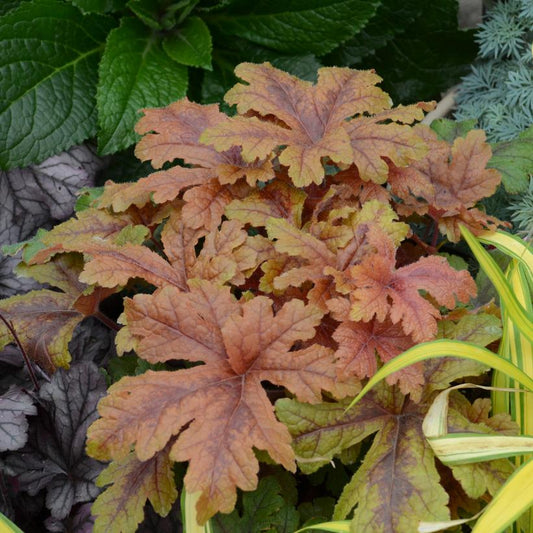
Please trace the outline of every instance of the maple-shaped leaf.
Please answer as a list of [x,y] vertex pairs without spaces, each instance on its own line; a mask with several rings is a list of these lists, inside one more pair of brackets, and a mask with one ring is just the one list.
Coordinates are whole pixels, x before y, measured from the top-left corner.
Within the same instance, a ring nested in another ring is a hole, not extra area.
[[[258,181],[268,181],[274,177],[271,161],[264,159],[247,163],[242,159],[239,147],[220,152],[199,142],[200,134],[207,128],[228,120],[226,115],[220,112],[217,105],[202,105],[191,102],[185,98],[164,108],[156,109],[146,109],[136,128],[137,132],[144,135],[136,149],[136,155],[143,161],[151,160],[154,167],[159,169],[165,163],[180,159],[193,168],[177,165],[165,170],[158,171],[132,184],[115,184],[108,182],[99,202],[99,207],[111,207],[116,211],[122,211],[133,204],[140,207],[152,201],[159,203],[175,200],[180,193],[192,188],[196,193],[187,197],[186,204],[202,195],[206,201],[206,191],[212,205],[219,196],[218,203],[222,205],[218,218],[213,221],[200,219],[192,223],[196,228],[202,224],[211,228],[218,224],[225,205],[233,198],[228,191],[228,187],[244,177],[252,186]],[[197,213],[202,214],[206,205]],[[223,196],[228,198],[222,203]],[[213,186],[218,189],[212,192]]]
[[26,416],[37,415],[37,410],[31,397],[19,387],[13,385],[0,398],[0,453],[9,450],[16,450],[25,445],[27,439],[28,423]]
[[322,390],[329,390],[339,397],[349,393],[353,386],[339,382],[335,374],[332,349],[317,345],[294,351],[293,344],[313,338],[323,312],[298,300],[287,301],[274,316],[271,299],[261,296],[245,301],[235,301],[229,289],[203,280],[192,280],[187,294],[169,285],[151,295],[138,295],[125,303],[126,326],[136,341],[137,354],[152,362],[180,359],[203,361],[204,365],[173,372],[147,372],[141,376],[124,378],[110,388],[109,396],[98,405],[101,417],[89,430],[88,452],[97,458],[119,460],[127,455],[134,444],[138,460],[147,460],[166,446],[171,436],[180,434],[169,455],[175,461],[190,461],[184,484],[189,492],[203,492],[197,505],[199,521],[204,522],[217,511],[228,512],[234,508],[237,487],[250,491],[256,488],[258,464],[252,448],[265,449],[273,460],[290,469],[294,469],[294,458],[287,429],[274,418],[272,406],[261,384],[263,380],[286,387],[302,401],[319,402]]
[[[49,158],[40,164],[12,170],[0,173],[0,195],[1,199],[0,222],[0,246],[23,241],[33,234],[37,228],[49,227],[53,222],[67,218],[72,212],[77,192],[83,187],[92,185],[96,173],[103,165],[103,161],[95,155],[94,150],[86,146],[75,146],[67,151]],[[0,251],[0,297],[6,297],[40,287],[33,279],[16,277],[12,271],[19,260],[7,256]]]
[[228,218],[238,220],[256,227],[266,226],[266,222],[270,217],[286,219],[297,227],[301,227],[302,214],[306,194],[302,190],[282,181],[274,180],[262,188],[253,191],[243,199],[236,199],[227,205],[225,210],[225,214]]
[[96,481],[97,485],[103,487],[111,485],[98,496],[91,509],[92,513],[96,518],[94,526],[94,533],[109,531],[123,532],[136,531],[144,516],[144,505],[148,499],[156,512],[162,516],[167,515],[177,497],[177,492],[174,479],[173,462],[169,456],[170,444],[146,461],[140,461],[133,451],[122,460],[112,462],[105,470],[101,472]]
[[207,129],[201,137],[202,142],[214,145],[217,150],[225,150],[241,145],[243,158],[248,161],[269,157],[272,151],[280,145],[286,146],[279,157],[280,163],[289,167],[289,175],[297,187],[323,182],[324,170],[321,159],[327,157],[336,162],[348,164],[354,162],[349,136],[344,126],[346,119],[365,113],[374,113],[390,108],[390,97],[375,85],[382,79],[371,71],[358,71],[345,68],[329,67],[319,69],[317,85],[301,80],[266,63],[260,64],[242,63],[235,68],[235,75],[248,83],[239,83],[226,93],[225,100],[231,105],[236,104],[238,112],[243,115],[251,111],[262,117],[276,117],[271,122],[256,118],[238,116]]
[[353,266],[349,271],[354,288],[350,293],[352,304],[350,318],[355,321],[369,321],[374,317],[382,323],[388,316],[394,324],[401,323],[404,332],[412,337],[415,342],[421,342],[429,340],[437,334],[437,320],[441,315],[437,308],[418,292],[422,290],[430,294],[439,305],[452,309],[458,300],[465,303],[477,293],[475,283],[467,271],[457,271],[450,266],[444,257],[433,256],[420,258],[417,262],[395,269],[395,249],[391,239],[382,235],[380,253],[366,256],[360,264]]
[[405,168],[391,168],[389,179],[393,193],[400,197],[403,202],[398,208],[400,213],[410,213],[429,214],[438,222],[441,232],[446,235],[450,241],[457,242],[460,238],[459,224],[464,224],[475,234],[484,229],[494,229],[503,223],[474,207],[478,201],[493,194],[502,179],[500,173],[494,169],[486,168],[492,154],[490,146],[485,140],[485,133],[481,130],[470,130],[465,137],[457,137],[451,145],[437,138],[437,134],[426,126],[417,126],[413,128],[429,147],[428,155]]
[[[448,430],[451,434],[455,431],[487,434],[518,435],[519,427],[507,413],[500,413],[493,416],[489,416],[492,406],[489,398],[477,398],[471,405],[462,394],[450,396],[450,404],[452,408],[448,417]],[[472,498],[478,498],[487,492],[493,497],[516,468],[508,459],[498,459],[496,460],[460,465],[455,465],[451,467],[454,476],[460,483],[467,495]]]
[[[345,290],[345,273],[353,265],[361,261],[368,253],[379,250],[379,245],[373,244],[370,237],[376,231],[391,236],[397,244],[404,238],[408,230],[407,224],[395,221],[396,215],[388,205],[373,200],[365,203],[361,209],[345,207],[338,210],[331,210],[329,220],[315,222],[302,228],[296,227],[285,219],[267,218],[266,227],[270,239],[274,241],[274,246],[277,251],[304,260],[294,268],[286,268],[272,281],[275,289],[282,290],[290,286],[299,286],[307,280],[312,281],[314,286],[307,295],[309,301],[325,310],[327,306],[327,300],[341,293],[349,292],[349,288]],[[344,224],[337,223],[342,218],[346,219]]]
[[97,418],[96,405],[105,392],[105,379],[94,363],[81,362],[72,365],[68,372],[61,369],[54,373],[49,383],[44,384],[39,391],[38,418],[31,424],[29,440],[25,447],[17,453],[9,455],[5,461],[7,473],[16,477],[20,489],[34,496],[43,489],[47,490],[46,504],[54,517],[62,519],[68,515],[73,505],[79,502],[93,501],[99,491],[94,482],[104,465],[86,456],[84,450],[87,427]]
[[[45,289],[32,291],[0,301],[0,312],[12,325],[28,356],[38,363],[46,372],[52,372],[58,367],[67,367],[71,357],[67,346],[77,325],[84,317],[97,313],[99,302],[113,292],[106,289],[97,288],[89,294],[84,294],[88,286],[78,280],[78,276],[82,268],[82,261],[78,254],[64,254],[43,265],[23,266],[18,269],[26,275],[30,275],[39,281],[46,282],[62,290],[60,291]],[[9,330],[4,324],[0,322],[0,348],[14,341]]]
[[[390,122],[410,123],[423,118],[423,111],[431,109],[434,105],[425,103],[390,110],[391,101],[387,94],[375,86],[382,79],[372,71],[359,71],[346,68],[328,67],[319,69],[316,86],[266,64],[242,63],[236,67],[235,74],[248,84],[239,83],[226,94],[225,99],[230,104],[236,104],[241,115],[207,129],[200,139],[221,151],[236,146],[242,147],[242,156],[248,161],[269,157],[272,151],[282,146],[279,162],[288,167],[289,176],[296,186],[307,186],[313,183],[320,184],[324,178],[323,158],[328,158],[339,164],[356,164],[364,181],[372,180],[382,183],[386,180],[387,166],[381,157],[387,157],[401,166],[420,158],[426,153],[426,145],[407,126]],[[376,116],[369,119],[368,114]]]
[[360,117],[356,120],[351,120],[346,126],[353,151],[353,161],[357,167],[360,178],[364,181],[371,181],[379,184],[386,183],[388,176],[388,161],[392,161],[397,167],[404,167],[426,155],[428,149],[426,144],[411,127],[390,121],[409,123],[423,118],[423,110],[428,111],[432,109],[432,104],[421,103],[414,106],[402,107],[382,112],[370,117]]
[[419,521],[445,520],[449,518],[448,497],[440,482],[440,476],[435,463],[436,459],[422,431],[422,422],[437,392],[448,386],[451,381],[470,375],[477,375],[485,371],[482,365],[454,361],[449,358],[426,363],[424,370],[425,386],[419,402],[415,403],[396,388],[383,382],[352,408],[347,410],[348,401],[330,402],[312,405],[301,403],[291,399],[281,399],[276,402],[277,417],[286,424],[293,436],[293,444],[300,467],[304,473],[313,472],[374,433],[373,442],[352,479],[345,487],[336,507],[334,519],[345,518],[356,506],[351,525],[353,531],[397,533],[410,533],[416,530]]

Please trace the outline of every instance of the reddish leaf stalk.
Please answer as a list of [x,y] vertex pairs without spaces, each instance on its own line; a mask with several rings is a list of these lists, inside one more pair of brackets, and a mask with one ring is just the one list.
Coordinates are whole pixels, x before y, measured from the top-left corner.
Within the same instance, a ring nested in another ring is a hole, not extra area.
[[0,319],[4,322],[14,339],[21,352],[28,370],[31,380],[34,386],[34,390],[37,391],[39,390],[39,385],[32,367],[31,362],[25,350],[22,345],[14,328],[11,322],[9,322],[0,312]]
[[101,312],[102,311],[97,310],[94,314],[95,317],[101,322],[112,330],[115,331],[119,331],[121,328],[121,326]]

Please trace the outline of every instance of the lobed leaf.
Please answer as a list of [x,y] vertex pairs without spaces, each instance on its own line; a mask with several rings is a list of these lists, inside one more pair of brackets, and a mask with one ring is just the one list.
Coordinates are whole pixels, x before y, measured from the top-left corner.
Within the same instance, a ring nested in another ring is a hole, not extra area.
[[24,446],[27,440],[28,424],[25,416],[36,415],[37,410],[30,396],[21,389],[15,386],[11,386],[8,391],[0,397],[0,451],[4,452],[7,450],[16,450]]
[[46,505],[51,511],[53,517],[61,519],[66,517],[75,503],[92,501],[99,493],[94,481],[104,465],[84,455],[84,449],[87,427],[96,419],[96,404],[105,392],[105,383],[102,375],[93,363],[81,362],[72,365],[68,372],[61,369],[54,373],[49,383],[42,386],[39,392],[40,405],[38,419],[33,422],[28,443],[19,453],[9,455],[5,461],[8,475],[16,476],[20,489],[34,496],[45,487],[47,492]]
[[267,157],[276,146],[286,145],[280,156],[280,162],[289,167],[289,175],[296,186],[305,186],[314,183],[320,184],[324,178],[324,170],[320,159],[327,156],[335,162],[350,164],[353,160],[352,149],[344,125],[345,119],[365,112],[374,113],[390,107],[390,100],[384,92],[373,86],[381,79],[371,71],[358,71],[333,67],[320,69],[316,86],[298,79],[273,67],[268,63],[257,65],[242,62],[235,70],[236,75],[249,84],[238,84],[229,91],[225,97],[228,104],[236,104],[239,113],[244,114],[250,111],[266,116],[273,115],[279,123],[267,122],[254,118],[236,117],[209,129],[200,137],[201,141],[213,145],[218,150],[226,150],[234,146],[241,146],[244,159],[250,161]]
[[322,312],[297,300],[285,303],[274,316],[269,298],[258,296],[246,302],[232,300],[228,287],[221,287],[206,281],[189,281],[190,292],[184,293],[170,286],[150,295],[138,295],[126,304],[127,327],[136,340],[139,355],[153,361],[182,358],[207,364],[175,372],[149,372],[134,378],[124,378],[110,388],[110,395],[100,403],[101,419],[90,428],[88,450],[92,456],[119,460],[127,454],[133,444],[139,460],[146,460],[165,447],[172,435],[180,434],[169,455],[175,461],[190,461],[184,484],[190,493],[202,491],[197,507],[199,520],[202,524],[217,511],[229,512],[235,504],[236,488],[252,490],[256,487],[258,463],[251,448],[265,449],[272,458],[289,469],[295,468],[288,430],[273,416],[273,409],[261,384],[262,380],[286,387],[304,401],[318,401],[322,388],[342,397],[354,387],[337,381],[332,364],[332,351],[324,346],[292,351],[294,343],[314,337]]
[[112,532],[135,531],[144,518],[144,505],[148,499],[155,511],[162,516],[167,516],[177,496],[173,470],[173,462],[169,456],[170,445],[146,461],[140,461],[133,452],[120,461],[114,461],[98,476],[97,485],[102,486],[111,485],[100,494],[93,504],[91,510],[92,514],[96,516],[94,527],[94,532]]

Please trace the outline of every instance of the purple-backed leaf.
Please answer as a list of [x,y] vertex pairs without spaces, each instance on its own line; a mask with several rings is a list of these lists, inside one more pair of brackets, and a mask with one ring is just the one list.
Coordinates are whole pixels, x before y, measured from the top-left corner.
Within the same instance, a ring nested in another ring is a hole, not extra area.
[[100,366],[106,363],[111,357],[116,356],[116,351],[114,341],[115,333],[94,317],[87,317],[79,324],[74,331],[72,339],[69,344],[69,351],[71,354],[73,362],[86,361],[95,363]]
[[[7,171],[0,171],[0,195],[2,207],[0,211],[0,246],[23,241],[29,237],[40,227],[50,227],[53,221],[63,220],[72,214],[77,192],[83,187],[93,186],[95,174],[103,165],[103,160],[97,156],[92,149],[86,146],[75,146],[67,151],[49,158],[40,164]],[[18,260],[7,257],[0,252],[0,297],[7,297],[22,291],[30,290],[37,287],[35,281],[17,279],[13,274],[13,268]]]
[[68,372],[61,369],[55,372],[50,382],[42,386],[39,392],[40,403],[38,420],[30,429],[30,435],[27,445],[17,453],[9,455],[5,462],[8,475],[16,477],[20,489],[33,495],[45,488],[47,489],[46,504],[54,518],[63,519],[69,514],[74,503],[92,501],[100,493],[94,482],[103,467],[101,463],[88,457],[85,453],[85,436],[88,426],[97,418],[96,405],[105,392],[105,380],[95,364],[87,362],[78,362],[73,364]]
[[[46,529],[51,532],[64,533],[92,533],[94,528],[94,518],[90,513],[91,506],[90,502],[79,506],[66,518],[63,521],[53,517],[49,517],[45,522]],[[156,532],[160,530],[152,530]]]
[[37,411],[32,399],[28,394],[16,386],[11,386],[7,392],[0,397],[0,452],[11,450],[16,450],[24,446],[27,440],[28,422],[25,416],[36,415]]

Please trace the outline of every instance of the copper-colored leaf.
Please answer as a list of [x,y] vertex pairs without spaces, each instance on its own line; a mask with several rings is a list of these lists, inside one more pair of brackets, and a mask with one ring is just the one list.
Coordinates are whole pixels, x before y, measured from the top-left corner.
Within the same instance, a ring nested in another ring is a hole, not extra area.
[[392,168],[389,179],[393,192],[403,200],[403,204],[399,207],[400,211],[408,213],[416,212],[422,214],[428,213],[437,221],[442,232],[446,234],[449,240],[456,242],[460,239],[459,223],[465,224],[475,233],[487,228],[494,229],[503,223],[497,219],[489,216],[474,207],[478,201],[493,194],[501,179],[500,172],[486,168],[492,154],[490,145],[485,142],[485,133],[481,130],[471,130],[464,138],[458,137],[451,146],[445,141],[438,140],[437,135],[427,127],[417,125],[414,129],[428,146],[429,151],[426,157],[405,168]]
[[420,294],[420,290],[426,291],[441,305],[450,309],[456,306],[456,299],[465,303],[476,294],[475,283],[467,271],[455,271],[447,262],[445,258],[434,256],[421,258],[417,262],[395,269],[395,249],[390,239],[383,238],[381,254],[372,254],[350,269],[350,275],[355,288],[350,294],[352,305],[350,316],[353,321],[369,321],[375,316],[378,321],[384,321],[388,315],[394,324],[401,322],[405,334],[412,335],[414,342],[421,342],[432,339],[437,333],[437,319],[441,317],[439,310]]
[[109,395],[98,405],[101,417],[89,430],[89,451],[94,457],[119,459],[126,456],[133,444],[139,460],[147,460],[167,444],[172,435],[180,434],[170,453],[171,459],[190,462],[184,484],[189,492],[202,491],[198,505],[199,519],[203,522],[218,511],[229,512],[234,506],[237,486],[247,491],[256,488],[258,464],[252,448],[266,450],[272,459],[290,469],[294,469],[294,458],[287,429],[275,419],[272,406],[261,384],[264,380],[287,388],[304,401],[319,401],[321,390],[329,390],[338,396],[348,394],[354,388],[338,381],[335,373],[332,350],[319,346],[293,351],[294,344],[315,336],[315,329],[322,317],[322,312],[297,300],[286,303],[274,316],[271,299],[259,296],[245,302],[233,300],[228,287],[221,287],[206,281],[190,281],[190,292],[184,293],[170,286],[149,295],[139,295],[126,302],[127,327],[136,339],[138,354],[152,361],[163,361],[174,358],[203,361],[207,364],[173,372],[148,372],[135,378],[124,378],[110,388]]
[[244,63],[235,68],[236,75],[249,84],[239,83],[226,94],[226,102],[237,105],[239,113],[244,114],[251,110],[263,117],[274,116],[279,123],[252,118],[236,117],[207,130],[201,137],[202,141],[214,145],[217,150],[226,150],[234,146],[242,146],[243,157],[248,161],[268,157],[277,146],[285,145],[280,157],[280,162],[289,167],[289,175],[297,187],[323,182],[324,171],[321,159],[326,156],[338,163],[349,163],[353,161],[352,150],[347,132],[344,126],[345,120],[358,114],[379,112],[390,107],[390,98],[374,85],[381,80],[374,72],[332,67],[319,69],[317,85],[313,85],[272,67],[268,62],[260,65]]
[[186,280],[182,272],[175,269],[159,255],[144,246],[127,244],[119,246],[102,242],[89,243],[85,248],[88,258],[83,271],[80,275],[80,281],[91,284],[98,284],[104,287],[116,287],[127,284],[129,279],[137,277],[144,279],[156,286],[163,286],[169,284],[182,288],[186,288]]

